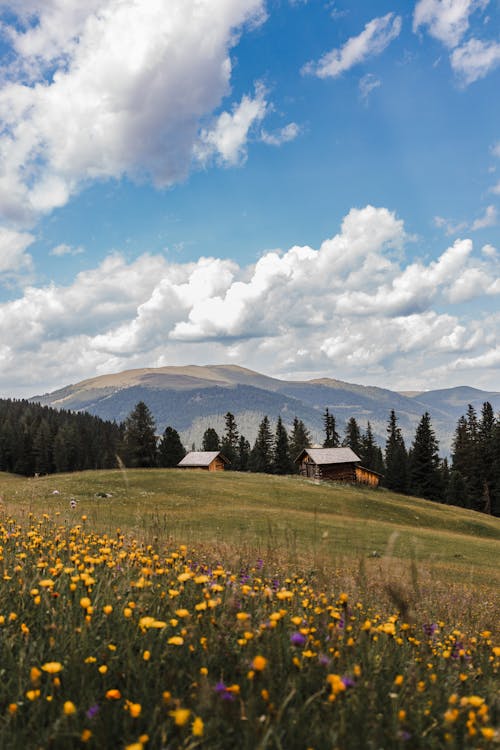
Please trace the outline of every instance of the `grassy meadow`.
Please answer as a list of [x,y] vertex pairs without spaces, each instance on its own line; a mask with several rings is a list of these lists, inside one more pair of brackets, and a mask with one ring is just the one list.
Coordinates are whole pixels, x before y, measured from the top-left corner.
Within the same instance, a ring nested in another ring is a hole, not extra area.
[[500,521],[473,512],[366,488],[319,485],[299,478],[167,470],[116,470],[31,478],[0,474],[0,537],[3,580],[0,589],[0,747],[38,748],[217,748],[343,750],[402,748],[484,748],[498,745],[498,630]]

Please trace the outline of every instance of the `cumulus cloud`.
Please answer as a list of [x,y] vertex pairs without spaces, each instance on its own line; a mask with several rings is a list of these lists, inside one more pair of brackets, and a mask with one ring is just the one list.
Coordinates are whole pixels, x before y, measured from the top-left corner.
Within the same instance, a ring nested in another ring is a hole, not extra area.
[[268,108],[265,87],[258,83],[254,98],[244,95],[239,104],[234,106],[231,112],[224,112],[219,115],[213,128],[202,130],[199,140],[195,147],[195,154],[199,161],[206,162],[214,156],[223,164],[234,166],[240,164],[245,161],[247,153],[246,149],[249,133],[255,125],[261,122],[265,116]]
[[496,225],[498,216],[497,215],[497,210],[494,205],[490,205],[486,207],[484,214],[473,222],[471,226],[471,230],[474,231]]
[[476,254],[471,239],[457,240],[435,260],[405,259],[406,234],[402,220],[386,208],[367,207],[352,209],[343,220],[340,230],[316,249],[308,245],[267,252],[253,266],[243,267],[228,259],[205,257],[191,263],[170,263],[164,256],[144,255],[130,263],[120,254],[109,255],[97,268],[81,272],[70,286],[27,287],[19,298],[0,305],[0,384],[18,382],[28,396],[41,387],[45,390],[101,372],[115,371],[134,367],[196,362],[233,361],[276,374],[332,374],[341,378],[402,387],[409,371],[414,385],[432,369],[444,378],[452,364],[466,354],[472,359],[482,356],[493,347],[500,323],[490,316],[486,327],[475,307],[463,307],[467,302],[500,294],[499,257],[488,246]]
[[268,132],[262,128],[260,136],[262,141],[268,145],[279,146],[295,139],[301,132],[300,126],[293,121],[282,128],[272,132]]
[[500,43],[493,41],[485,42],[473,38],[453,51],[450,59],[453,70],[458,74],[465,86],[484,77],[492,70],[500,65]]
[[[20,0],[8,9],[16,15],[12,24],[4,20],[3,31],[15,56],[0,88],[0,213],[12,221],[25,222],[66,203],[70,196],[91,180],[111,178],[151,179],[157,186],[168,186],[183,178],[189,170],[201,122],[218,107],[228,93],[231,70],[230,50],[244,24],[262,22],[265,0],[171,0],[167,6],[159,0],[90,0],[82,4],[79,0]],[[220,122],[215,144],[224,160],[230,162],[241,156],[244,124],[238,128],[237,115],[244,120],[242,109]],[[257,98],[257,106],[263,107],[262,99]],[[252,101],[243,103],[251,109]]]
[[35,238],[32,234],[25,232],[21,232],[0,226],[0,283],[30,269],[32,265],[32,259],[30,254],[26,252],[27,248],[34,242]]
[[450,48],[457,46],[469,27],[469,17],[475,11],[485,9],[489,3],[489,0],[419,0],[415,7],[413,21],[413,30],[417,31],[425,25],[431,35]]
[[78,255],[84,253],[84,250],[82,246],[74,247],[65,243],[61,243],[52,249],[49,254],[53,256],[59,257],[66,256],[73,256]]
[[389,13],[384,16],[375,18],[366,24],[363,31],[357,37],[352,37],[339,49],[333,49],[322,57],[316,62],[308,62],[303,69],[304,73],[316,75],[320,78],[337,77],[354,66],[363,62],[367,59],[383,52],[390,43],[399,36],[402,25],[402,18],[393,13]]

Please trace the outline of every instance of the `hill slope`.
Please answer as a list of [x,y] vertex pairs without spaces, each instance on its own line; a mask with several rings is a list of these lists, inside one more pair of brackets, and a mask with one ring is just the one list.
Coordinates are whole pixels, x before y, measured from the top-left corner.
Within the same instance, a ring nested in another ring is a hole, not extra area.
[[84,410],[106,419],[123,420],[139,400],[145,401],[154,414],[159,433],[169,424],[180,431],[186,446],[195,441],[199,445],[204,430],[209,425],[222,432],[224,415],[228,410],[235,414],[240,431],[251,441],[255,438],[259,422],[266,413],[273,421],[280,415],[288,426],[296,415],[311,428],[315,442],[321,440],[322,415],[326,406],[335,414],[340,432],[349,416],[355,417],[363,430],[369,419],[380,442],[384,441],[389,410],[395,409],[406,440],[410,444],[417,423],[424,412],[429,410],[443,453],[448,453],[458,417],[465,412],[468,402],[480,409],[483,401],[490,401],[495,411],[500,410],[500,392],[487,392],[465,387],[407,395],[386,389],[364,386],[326,378],[307,381],[287,381],[269,377],[242,367],[225,365],[138,369],[96,377],[32,399],[45,405],[74,410]]

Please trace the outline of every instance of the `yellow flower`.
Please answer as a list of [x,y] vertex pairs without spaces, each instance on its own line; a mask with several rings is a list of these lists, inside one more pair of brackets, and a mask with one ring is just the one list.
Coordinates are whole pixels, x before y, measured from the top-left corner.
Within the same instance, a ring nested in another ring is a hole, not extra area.
[[171,645],[181,646],[184,642],[183,638],[180,636],[173,636],[168,639],[167,643]]
[[103,611],[105,615],[110,615],[113,610],[113,609],[112,605],[107,605],[103,606]]
[[176,726],[184,726],[188,722],[191,711],[188,709],[179,708],[169,712],[174,719]]
[[18,706],[16,703],[12,703],[8,705],[8,710],[11,715],[13,715],[17,712],[18,708]]
[[403,684],[404,678],[402,675],[397,675],[394,680],[394,684],[397,686],[399,686]]
[[92,732],[88,729],[84,729],[81,734],[80,740],[85,743],[91,738],[92,734]]
[[180,608],[182,609],[175,610],[175,614],[180,618],[185,618],[190,616],[190,611],[184,608]]
[[30,671],[30,680],[33,685],[37,685],[39,682],[42,672],[36,667],[32,667]]
[[128,707],[130,715],[134,718],[136,718],[140,716],[142,709],[142,708],[141,704],[137,703],[130,703]]
[[56,674],[63,670],[61,663],[57,662],[49,662],[42,665],[41,669],[49,674]]
[[264,670],[266,667],[267,663],[267,659],[261,655],[257,655],[254,659],[252,663],[252,669],[259,672]]
[[98,670],[100,673],[101,674],[106,674],[108,670],[108,669],[107,665],[102,665],[100,666],[99,666]]
[[63,706],[63,711],[66,716],[68,716],[72,715],[77,712],[75,711],[77,710],[75,704],[71,701],[65,701],[64,705]]
[[143,653],[143,660],[145,661],[149,661],[151,657],[151,655],[150,651],[146,650]]
[[109,700],[118,700],[121,698],[121,694],[119,690],[117,689],[110,689],[106,692],[105,697]]
[[196,717],[193,722],[192,725],[192,734],[197,737],[202,737],[203,735],[204,729],[204,725],[203,721],[200,717]]
[[91,602],[90,598],[86,597],[82,597],[80,600],[80,606],[85,609],[86,609],[91,606]]
[[495,735],[495,733],[494,729],[487,727],[481,728],[481,733],[485,739],[489,741],[493,739]]

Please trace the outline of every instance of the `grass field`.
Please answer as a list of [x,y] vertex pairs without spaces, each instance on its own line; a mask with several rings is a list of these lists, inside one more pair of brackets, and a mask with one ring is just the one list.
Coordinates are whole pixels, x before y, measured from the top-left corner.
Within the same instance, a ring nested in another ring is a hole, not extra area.
[[[407,590],[415,604],[439,603],[440,596],[424,596],[425,591],[453,590],[460,592],[453,599],[473,601],[479,589],[495,591],[500,586],[499,565],[500,520],[458,508],[368,488],[314,483],[297,477],[277,477],[268,475],[170,470],[115,470],[57,475],[29,479],[0,474],[0,494],[5,508],[17,518],[28,512],[58,514],[62,523],[73,524],[85,514],[87,526],[101,533],[118,528],[132,537],[157,544],[185,544],[204,549],[225,564],[244,567],[261,558],[270,566],[289,567],[314,575],[321,583],[335,579],[342,588],[370,584],[385,590],[388,583]],[[70,498],[76,498],[77,509],[70,509]],[[479,615],[482,603],[476,602],[473,611]]]
[[116,470],[27,479],[0,474],[0,748],[35,750],[235,750],[484,750],[498,745],[500,647],[495,639],[499,620],[498,579],[499,521],[467,511],[362,488],[318,485],[297,478],[159,470],[125,471]]

